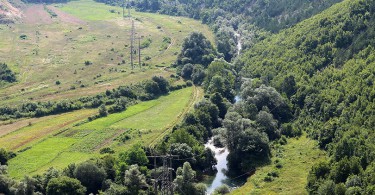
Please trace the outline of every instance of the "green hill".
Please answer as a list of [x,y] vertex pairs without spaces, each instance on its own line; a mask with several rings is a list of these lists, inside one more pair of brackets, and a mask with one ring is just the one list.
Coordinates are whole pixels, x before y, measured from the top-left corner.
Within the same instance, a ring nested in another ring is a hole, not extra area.
[[[320,147],[328,151],[331,158],[331,162],[316,165],[311,171],[308,180],[308,191],[313,192],[328,193],[332,190],[348,190],[349,192],[374,193],[373,170],[375,153],[368,149],[374,147],[374,137],[373,132],[375,125],[374,101],[375,91],[373,83],[375,76],[375,47],[374,43],[375,37],[374,27],[375,11],[375,2],[368,0],[348,0],[335,5],[322,13],[317,15],[298,24],[294,27],[283,31],[276,35],[272,36],[257,44],[243,55],[236,66],[242,70],[242,77],[250,77],[275,87],[286,97],[290,99],[289,103],[295,110],[295,121],[292,127],[308,131],[310,137],[317,139]],[[359,186],[355,181],[361,181]]]

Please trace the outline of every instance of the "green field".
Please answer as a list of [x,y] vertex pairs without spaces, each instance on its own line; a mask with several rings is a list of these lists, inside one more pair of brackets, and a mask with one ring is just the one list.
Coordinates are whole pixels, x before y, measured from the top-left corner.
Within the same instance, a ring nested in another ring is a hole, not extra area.
[[[145,65],[139,68],[137,55],[134,59],[137,67],[132,71],[130,64],[130,41],[131,19],[122,17],[117,11],[122,10],[118,7],[114,7],[88,0],[74,1],[65,4],[48,5],[50,7],[61,10],[71,15],[68,18],[64,16],[59,16],[48,22],[29,21],[8,26],[0,24],[0,61],[9,65],[17,74],[18,82],[0,89],[0,105],[15,105],[31,101],[44,101],[65,99],[97,94],[121,85],[127,85],[151,78],[154,74],[168,77],[176,72],[167,68],[176,60],[177,54],[181,49],[182,40],[193,31],[202,31],[211,41],[215,40],[208,26],[202,24],[198,21],[190,19],[156,14],[131,12],[135,23],[136,37],[141,37],[141,44],[148,39],[152,40],[150,46],[141,50],[141,58]],[[25,11],[26,17],[38,17],[34,12],[46,12],[43,8],[33,7],[31,13]],[[171,38],[171,43],[163,43],[163,38]],[[27,35],[26,40],[20,39],[21,35]],[[84,65],[85,61],[90,61],[92,65]],[[56,85],[56,81],[60,81],[61,85]],[[112,14],[110,10],[117,10]],[[138,47],[138,40],[135,45]]]
[[[307,181],[308,172],[314,163],[325,160],[327,157],[325,153],[319,149],[317,141],[309,139],[304,135],[297,139],[295,138],[288,139],[288,144],[277,149],[273,150],[272,164],[257,169],[255,174],[250,177],[245,185],[231,192],[231,194],[236,194],[241,195],[254,194],[261,195],[265,194],[270,195],[282,194],[286,195],[293,194],[308,194],[305,188]],[[264,179],[270,172],[277,172],[280,177],[273,177],[273,181],[269,182],[264,181]],[[276,164],[281,164],[282,168],[276,168]],[[279,163],[274,162],[278,159]]]
[[[172,92],[168,96],[163,96],[155,100],[140,103],[130,107],[125,112],[113,114],[107,116],[79,126],[73,126],[79,121],[71,122],[66,122],[66,126],[59,129],[55,129],[53,134],[45,134],[39,138],[40,141],[32,141],[19,148],[30,147],[25,151],[19,153],[15,158],[10,160],[9,165],[9,172],[12,177],[18,178],[22,178],[24,174],[34,174],[41,173],[50,167],[63,168],[73,162],[79,162],[99,155],[98,151],[102,148],[110,146],[117,151],[122,151],[134,144],[139,142],[147,146],[162,135],[170,130],[170,128],[182,120],[184,114],[192,108],[194,104],[201,98],[202,90],[194,87],[191,87]],[[42,131],[49,128],[49,121],[57,121],[62,120],[65,115],[60,118],[46,118],[46,121],[41,121],[30,126],[17,131],[12,132],[0,138],[4,140],[9,140],[17,134],[21,140],[25,140],[32,134],[38,133],[33,126],[38,127]],[[131,138],[125,142],[113,140],[122,134],[127,135]],[[82,115],[81,111],[69,113],[70,117],[77,117]],[[87,110],[88,113],[93,110]],[[3,143],[9,143],[9,141]]]

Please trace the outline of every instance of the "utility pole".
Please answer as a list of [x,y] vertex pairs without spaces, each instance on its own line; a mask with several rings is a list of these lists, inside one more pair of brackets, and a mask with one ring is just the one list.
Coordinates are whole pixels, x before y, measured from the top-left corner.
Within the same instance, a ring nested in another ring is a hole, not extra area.
[[133,70],[134,68],[133,56],[134,50],[134,37],[135,31],[134,33],[135,29],[134,24],[134,20],[132,20],[132,24],[131,35],[131,39],[130,37],[131,41],[131,46],[130,48],[131,52],[130,50],[131,56],[131,66]]
[[123,18],[125,18],[125,0],[123,0],[122,9],[123,7]]
[[[147,156],[153,158],[154,158],[154,170],[155,168],[154,174],[155,172],[154,178],[155,176],[154,183],[154,188],[155,194],[158,194],[158,182],[161,181],[161,186],[160,191],[161,195],[174,195],[173,175],[172,160],[173,157],[180,157],[176,155],[165,155],[163,156]],[[163,162],[162,174],[157,178],[156,177],[156,158],[161,158]]]
[[128,17],[131,17],[130,9],[131,7],[129,1],[130,0],[126,1],[129,3],[127,3],[128,11]]
[[142,43],[140,43],[142,38],[140,37],[136,38],[138,39],[138,59],[139,67],[142,68],[141,59],[141,46],[140,48],[141,44]]

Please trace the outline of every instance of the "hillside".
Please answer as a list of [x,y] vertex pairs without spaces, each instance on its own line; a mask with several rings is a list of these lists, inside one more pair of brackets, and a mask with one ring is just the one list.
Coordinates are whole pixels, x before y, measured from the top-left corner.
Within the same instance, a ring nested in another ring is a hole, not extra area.
[[[304,0],[270,0],[266,1],[262,0],[244,0],[204,1],[199,0],[183,1],[175,1],[173,2],[165,0],[139,0],[131,2],[126,6],[131,6],[140,11],[157,12],[174,16],[184,16],[200,20],[205,24],[209,24],[212,28],[216,36],[215,42],[219,51],[227,61],[234,60],[239,53],[241,48],[246,49],[250,47],[255,43],[267,37],[270,33],[274,33],[291,26],[322,11],[336,3],[343,0],[322,0],[318,1]],[[117,5],[122,6],[122,2],[110,0],[97,0],[95,1],[102,2],[112,5]]]
[[[258,81],[275,87],[287,97],[294,110],[295,120],[292,127],[307,131],[310,137],[318,140],[319,146],[330,154],[331,161],[317,165],[310,172],[307,189],[311,192],[326,193],[336,187],[342,189],[344,183],[348,191],[355,191],[363,193],[372,193],[374,183],[368,178],[373,177],[373,170],[375,153],[368,149],[373,147],[375,120],[374,107],[375,89],[373,84],[375,76],[375,64],[374,60],[375,50],[375,35],[373,27],[375,20],[375,2],[367,0],[358,0],[352,1],[346,0],[321,13],[298,24],[294,27],[283,31],[257,44],[243,55],[237,66],[242,69],[242,76],[253,78]],[[354,180],[361,180],[361,185],[353,184]]]
[[7,0],[1,0],[0,3],[0,24],[5,23],[12,23],[21,18],[22,16],[22,11],[20,8],[22,4],[20,1],[16,0],[11,3]]
[[[136,68],[132,69],[130,63],[130,40],[131,20],[128,18],[122,19],[121,8],[109,6],[91,1],[75,1],[67,4],[45,5],[32,4],[24,9],[24,16],[20,22],[9,27],[0,25],[0,55],[1,63],[5,63],[16,74],[17,82],[0,89],[0,106],[18,106],[23,103],[43,101],[56,101],[66,99],[74,99],[89,95],[95,95],[108,89],[113,89],[121,85],[127,85],[139,82],[157,75],[168,77],[175,72],[168,69],[177,56],[183,39],[193,31],[193,27],[212,39],[213,36],[208,27],[190,19],[185,18],[136,12],[132,12],[135,19],[136,36],[142,37],[141,42],[143,46],[141,53],[142,66],[138,66],[138,55],[133,56]],[[51,17],[51,13],[55,13],[56,17]],[[138,48],[138,40],[135,47]]]

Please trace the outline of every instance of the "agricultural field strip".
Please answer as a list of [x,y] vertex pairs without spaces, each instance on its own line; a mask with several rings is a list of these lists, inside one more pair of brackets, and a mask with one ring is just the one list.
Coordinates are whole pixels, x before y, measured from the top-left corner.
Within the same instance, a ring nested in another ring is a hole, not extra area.
[[7,149],[18,150],[25,147],[32,145],[32,144],[42,140],[51,135],[52,135],[60,129],[65,128],[74,123],[84,119],[96,113],[96,110],[80,110],[55,116],[51,117],[46,117],[42,120],[39,121],[34,124],[29,125],[16,130],[4,136],[0,137],[0,142],[2,143],[2,147],[4,147]]
[[[140,132],[150,130],[152,134],[156,136],[161,132],[165,132],[166,127],[168,129],[171,123],[175,123],[176,119],[175,118],[180,116],[191,100],[192,88],[188,88],[176,91],[167,96],[163,96],[158,99],[147,102],[141,103],[133,107],[129,107],[127,111],[119,114],[114,114],[109,116],[84,125],[75,129],[77,132],[75,136],[83,135],[85,138],[73,146],[73,151],[87,152],[91,152],[98,149],[98,145],[102,145],[106,141],[109,145],[108,139],[116,135],[120,131],[128,132],[131,129],[135,129]],[[122,116],[122,121],[117,119]],[[189,99],[184,96],[188,95]],[[182,101],[187,103],[179,103]],[[65,132],[68,134],[71,132]]]
[[182,113],[179,114],[179,115],[172,124],[167,127],[165,131],[160,134],[154,139],[151,141],[149,146],[152,147],[161,139],[168,133],[172,130],[172,129],[178,122],[182,121],[183,117],[184,116],[193,108],[194,104],[200,100],[199,90],[202,90],[199,88],[194,86],[193,89],[193,94],[192,94],[187,106]]
[[[66,166],[72,162],[78,162],[97,154],[92,152],[86,153],[72,150],[81,140],[75,137],[70,137],[64,136],[65,132],[53,137],[50,135],[46,137],[42,140],[37,143],[34,143],[31,148],[21,153],[15,158],[11,160],[11,166],[9,167],[11,176],[17,178],[22,178],[22,174],[26,174],[25,170],[33,170],[28,174],[36,174],[41,172],[47,169],[52,166],[62,168]],[[35,155],[39,155],[39,153],[45,154],[49,153],[49,150],[53,150],[53,155],[47,156],[43,161],[38,163],[38,166],[37,166],[31,162],[35,162]],[[154,107],[159,105],[153,105],[142,109],[137,111],[139,112],[130,114],[127,118],[154,109]],[[74,154],[78,156],[83,156],[80,158],[76,158],[68,160],[63,159],[62,156],[69,156],[70,154]],[[61,142],[58,140],[64,140],[65,139],[69,140],[68,146],[61,147],[57,144]],[[173,101],[180,94],[181,90],[172,93],[172,98],[168,98]],[[186,105],[190,105],[191,98],[190,96],[187,104],[184,104],[184,109],[191,109],[186,107]],[[130,107],[124,113],[133,108],[138,106],[142,104],[141,102],[140,104]],[[103,141],[105,145],[110,144],[107,139]],[[192,88],[181,89],[187,91],[189,90],[192,94]],[[165,101],[158,101],[159,104],[165,103]],[[96,150],[97,150],[97,144],[96,147],[89,147]],[[160,97],[165,99],[169,96],[164,96]],[[48,143],[47,145],[51,147],[45,147],[46,143]],[[18,171],[16,170],[24,170],[24,172]],[[107,134],[108,132],[104,131],[103,133]],[[124,129],[119,131],[115,131],[118,133]],[[87,138],[84,136],[83,140]],[[79,128],[75,127],[71,129]],[[97,129],[96,131],[102,131]],[[40,150],[44,150],[41,153]],[[111,114],[114,115],[119,115],[117,114]],[[100,144],[103,144],[101,141]],[[101,130],[105,130],[105,128]],[[111,136],[113,135],[109,133]],[[26,162],[25,164],[22,162]],[[149,102],[142,102],[147,103]],[[111,115],[107,116],[110,117]]]

